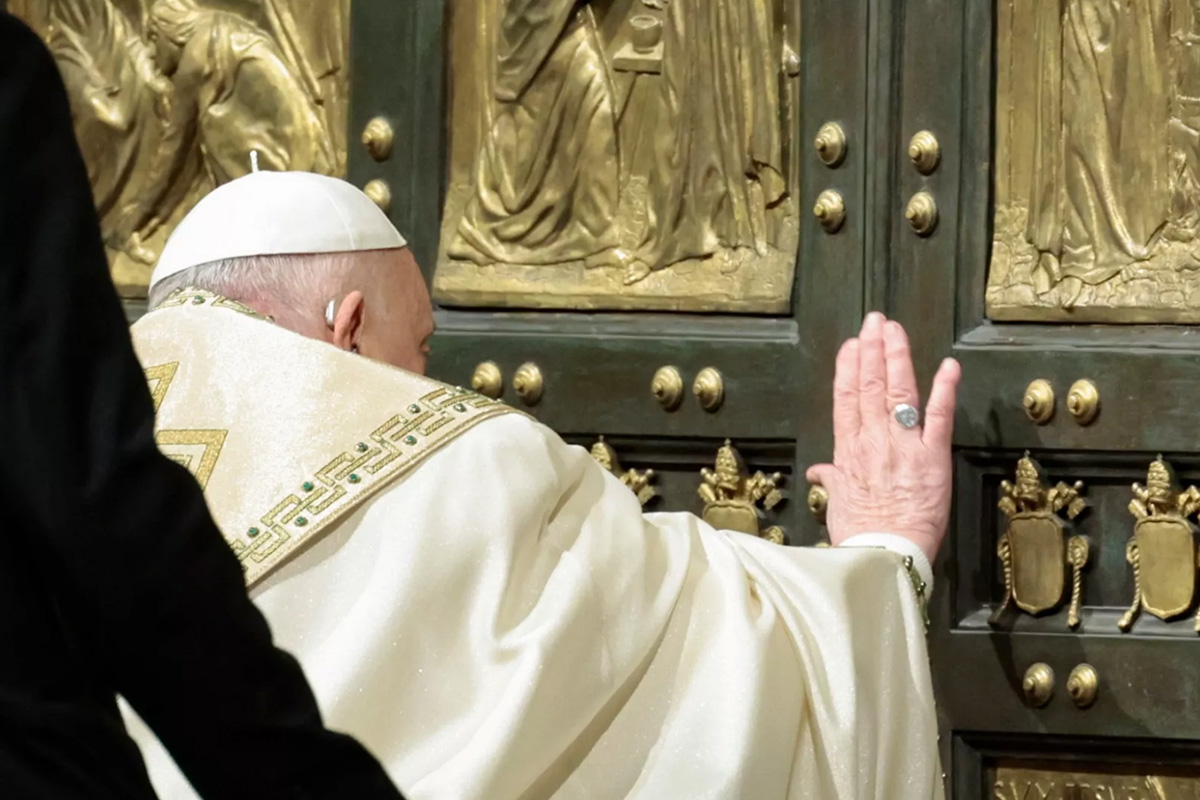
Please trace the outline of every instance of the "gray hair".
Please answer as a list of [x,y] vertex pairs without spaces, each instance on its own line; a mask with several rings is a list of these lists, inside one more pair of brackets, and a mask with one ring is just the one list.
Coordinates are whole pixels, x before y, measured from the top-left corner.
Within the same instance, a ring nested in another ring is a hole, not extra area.
[[191,267],[168,277],[150,288],[148,300],[149,309],[153,310],[175,292],[187,288],[201,289],[232,300],[243,301],[269,296],[283,307],[299,315],[310,315],[321,310],[322,306],[336,294],[344,271],[348,266],[345,253],[322,253],[254,256],[223,259]]

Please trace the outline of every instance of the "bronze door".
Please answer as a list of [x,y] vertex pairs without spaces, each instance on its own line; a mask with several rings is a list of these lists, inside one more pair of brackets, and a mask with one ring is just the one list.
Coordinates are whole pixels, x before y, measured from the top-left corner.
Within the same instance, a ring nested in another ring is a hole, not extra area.
[[[927,372],[950,350],[965,367],[956,434],[956,516],[940,566],[931,637],[945,764],[954,798],[1193,798],[1200,793],[1197,639],[1195,489],[1200,470],[1200,438],[1193,395],[1200,384],[1200,354],[1193,341],[1200,299],[1194,291],[1197,206],[1197,6],[1192,2],[993,1],[910,0],[886,5],[894,33],[892,165],[888,187],[891,247],[876,251],[886,266],[886,291],[875,297],[911,328]],[[921,154],[918,132],[930,131],[940,143],[940,163],[926,175],[910,157]],[[936,228],[920,236],[908,219],[932,201],[938,209]]]

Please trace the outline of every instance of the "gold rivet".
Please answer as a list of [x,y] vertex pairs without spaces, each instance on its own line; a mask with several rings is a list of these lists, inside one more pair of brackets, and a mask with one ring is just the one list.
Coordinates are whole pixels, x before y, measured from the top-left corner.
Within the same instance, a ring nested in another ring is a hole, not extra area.
[[938,220],[938,211],[936,201],[930,193],[922,191],[912,196],[905,210],[905,216],[912,230],[919,236],[929,236],[937,226]]
[[710,367],[706,367],[699,372],[693,384],[693,392],[699,400],[703,409],[710,412],[714,412],[719,409],[723,402],[724,396],[724,390],[723,377],[717,369]]
[[471,379],[472,389],[479,394],[494,399],[499,398],[503,391],[503,379],[501,371],[497,364],[491,361],[478,364]]
[[814,140],[814,147],[818,156],[822,163],[831,168],[837,167],[843,162],[846,155],[847,146],[846,137],[843,129],[837,122],[828,122],[821,127]]
[[1091,380],[1081,379],[1071,386],[1066,403],[1068,411],[1078,424],[1085,426],[1094,421],[1100,411],[1100,397],[1097,387]]
[[1029,704],[1036,708],[1044,707],[1050,700],[1053,694],[1055,676],[1051,667],[1045,663],[1039,662],[1030,666],[1026,672],[1022,684],[1022,689]]
[[844,201],[841,194],[835,190],[824,190],[818,197],[813,209],[813,213],[825,231],[830,234],[836,233],[844,224],[846,213]]
[[684,387],[683,379],[678,369],[673,366],[664,366],[657,370],[652,380],[651,387],[652,394],[665,410],[671,411],[677,408],[682,400]]
[[814,484],[810,487],[807,498],[807,504],[810,511],[818,521],[824,523],[828,506],[829,499],[827,490],[822,486]]
[[931,131],[923,130],[914,135],[910,142],[908,153],[910,159],[917,171],[924,175],[932,174],[936,169],[940,161],[940,145],[935,135]]
[[1052,386],[1046,379],[1036,379],[1029,384],[1023,398],[1023,405],[1025,412],[1030,420],[1038,424],[1045,424],[1053,417],[1055,409],[1055,396]]
[[519,367],[513,378],[513,388],[526,405],[532,406],[538,403],[544,393],[544,380],[540,368],[532,362],[527,362]]
[[369,121],[362,134],[361,140],[371,157],[379,163],[389,158],[392,152],[394,137],[394,131],[387,119],[377,116]]
[[1098,691],[1099,680],[1097,671],[1089,664],[1084,663],[1078,665],[1071,671],[1066,684],[1067,690],[1076,706],[1082,709],[1088,708],[1095,702]]
[[374,179],[367,183],[363,190],[364,194],[386,214],[390,211],[392,196],[390,188],[386,182],[381,179]]

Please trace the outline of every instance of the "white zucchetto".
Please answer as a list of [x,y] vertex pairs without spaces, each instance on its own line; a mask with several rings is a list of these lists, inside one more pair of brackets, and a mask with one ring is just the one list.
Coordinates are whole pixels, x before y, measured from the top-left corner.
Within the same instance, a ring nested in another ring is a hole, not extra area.
[[150,279],[150,287],[188,268],[223,259],[272,255],[361,251],[399,248],[407,243],[382,211],[361,190],[343,180],[313,173],[258,171],[222,185],[207,195],[183,218],[167,242]]

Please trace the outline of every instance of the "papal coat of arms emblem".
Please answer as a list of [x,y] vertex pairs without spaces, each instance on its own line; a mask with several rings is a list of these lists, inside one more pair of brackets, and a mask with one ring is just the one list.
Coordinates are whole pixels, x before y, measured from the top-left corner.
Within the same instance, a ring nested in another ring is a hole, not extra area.
[[1072,629],[1079,625],[1083,583],[1082,571],[1088,560],[1089,544],[1085,536],[1069,534],[1068,524],[1060,514],[1074,520],[1086,507],[1082,481],[1070,486],[1061,482],[1051,488],[1044,484],[1040,468],[1027,451],[1017,464],[1015,484],[1003,480],[998,506],[1010,520],[1007,529],[1000,539],[997,550],[1004,572],[1005,592],[1004,599],[991,618],[992,625],[998,624],[1005,611],[1012,605],[1032,615],[1040,615],[1057,609],[1064,599],[1069,567],[1071,580],[1068,624]]
[[[1195,592],[1197,563],[1196,528],[1189,519],[1200,510],[1200,490],[1192,486],[1180,492],[1170,466],[1159,456],[1149,467],[1147,485],[1133,484],[1135,498],[1128,507],[1137,520],[1125,554],[1134,573],[1134,600],[1118,624],[1121,631],[1129,632],[1141,608],[1164,621],[1179,617],[1192,606]],[[1200,615],[1195,627],[1200,632]]]
[[769,475],[759,472],[749,475],[737,450],[728,439],[718,451],[714,470],[702,469],[701,474],[703,482],[697,491],[705,505],[701,518],[715,528],[746,533],[780,544],[784,542],[784,531],[776,525],[761,529],[762,515],[757,505],[760,501],[767,511],[780,503],[784,497],[778,488],[784,477],[779,473]]

